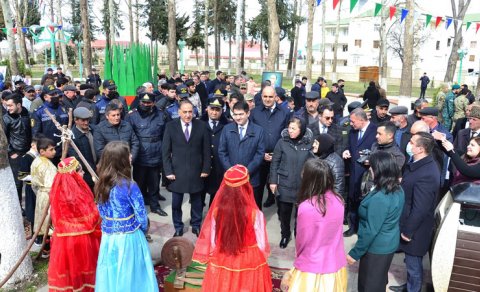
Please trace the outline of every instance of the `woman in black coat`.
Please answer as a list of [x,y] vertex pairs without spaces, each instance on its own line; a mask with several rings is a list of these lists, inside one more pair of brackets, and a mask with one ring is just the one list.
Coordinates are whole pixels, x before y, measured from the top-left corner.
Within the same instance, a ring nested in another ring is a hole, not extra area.
[[313,157],[312,148],[313,135],[310,129],[307,129],[305,120],[295,117],[290,120],[288,124],[288,128],[283,130],[281,134],[281,138],[276,145],[274,151],[270,169],[270,189],[276,196],[278,208],[278,214],[281,225],[281,232],[282,238],[280,242],[280,248],[286,248],[291,236],[291,231],[290,224],[293,207],[297,200],[297,193],[299,189],[301,180],[301,173],[306,160]]

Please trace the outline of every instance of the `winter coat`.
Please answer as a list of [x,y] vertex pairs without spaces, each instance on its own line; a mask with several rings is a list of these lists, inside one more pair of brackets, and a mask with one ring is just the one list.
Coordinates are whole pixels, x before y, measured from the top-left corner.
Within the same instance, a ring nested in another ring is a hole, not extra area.
[[129,145],[132,158],[133,162],[135,162],[138,155],[139,149],[139,142],[137,137],[134,131],[129,123],[125,121],[121,120],[119,125],[114,126],[107,121],[109,120],[104,120],[95,128],[94,135],[94,145],[97,157],[99,160],[104,148],[109,142],[114,141],[121,141],[125,142]]
[[4,129],[8,142],[8,153],[11,154],[15,153],[24,155],[30,149],[32,136],[31,133],[31,124],[28,110],[22,106],[22,111],[20,114],[16,114],[12,115],[8,113],[3,116]]

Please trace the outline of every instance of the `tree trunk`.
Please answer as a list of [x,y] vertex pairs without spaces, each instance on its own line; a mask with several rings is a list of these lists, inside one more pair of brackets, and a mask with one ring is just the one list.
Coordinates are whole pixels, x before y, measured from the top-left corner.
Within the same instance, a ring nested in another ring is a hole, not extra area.
[[[410,29],[413,24],[414,17],[411,12],[407,17],[405,21],[404,30],[404,60],[402,66],[402,70],[400,88],[399,94],[401,98],[408,98],[411,96],[412,88],[412,77],[413,55],[413,46],[414,38],[413,31]],[[409,11],[413,11],[414,5],[415,0],[406,0],[406,7]]]
[[214,29],[215,49],[215,61],[214,65],[216,70],[220,69],[219,68],[220,62],[220,47],[218,21],[218,0],[213,0],[214,2],[214,9],[213,7],[214,13]]
[[340,29],[341,12],[341,8],[342,2],[340,1],[338,5],[338,10],[336,27],[336,31],[334,43],[334,51],[332,69],[332,83],[336,82],[337,78],[337,63],[338,45]]
[[386,22],[387,14],[384,14],[383,8],[385,7],[385,0],[382,0],[381,16],[380,21],[381,21],[380,26],[379,32],[380,36],[379,59],[379,72],[382,79],[387,77],[387,43]]
[[307,28],[307,45],[306,51],[307,49],[306,64],[306,76],[310,82],[312,76],[312,60],[313,56],[312,52],[313,34],[314,9],[315,9],[314,4],[314,0],[307,0],[308,7],[307,20],[308,21]]
[[476,95],[476,100],[479,100],[480,94],[480,74],[479,74],[477,79],[476,92],[475,97]]
[[[292,71],[292,67],[294,55],[295,37],[296,36],[291,36],[290,43],[289,55],[288,59],[287,70],[287,75],[288,77],[292,77],[293,76]],[[298,4],[298,1],[296,0],[294,2],[293,17],[296,17],[296,13]],[[292,30],[293,31],[295,30],[295,26]]]
[[84,76],[88,76],[91,72],[92,64],[92,55],[91,46],[90,31],[89,16],[88,18],[89,11],[88,0],[80,0],[80,7],[81,21],[83,25],[82,35],[83,37],[83,50],[82,57],[84,72]]
[[[299,33],[300,25],[301,24],[297,24],[296,26],[295,39],[294,50],[294,54],[292,64],[292,75],[295,75],[296,71],[297,56],[298,50],[298,39],[300,32]],[[299,6],[298,4],[298,8],[299,10],[297,14],[298,15],[302,15],[302,3],[301,1]]]
[[321,76],[325,77],[325,65],[326,67],[325,60],[325,26],[326,8],[326,1],[323,1],[322,4],[322,52],[321,71]]
[[133,13],[132,0],[127,0],[128,16],[129,25],[130,35],[130,43],[133,43],[134,41],[134,26]]
[[[2,210],[0,213],[0,234],[2,234],[2,244],[0,244],[1,265],[0,266],[0,279],[4,279],[11,269],[17,262],[26,246],[26,240],[21,212],[20,204],[18,198],[12,171],[9,165],[7,153],[8,145],[7,139],[5,135],[3,126],[0,123],[0,200],[2,203]],[[14,288],[15,284],[25,280],[32,274],[33,270],[31,259],[28,255],[9,280],[4,288]],[[6,22],[11,22],[13,18],[6,18],[9,13],[8,0],[1,0],[1,4]],[[0,112],[0,120],[3,119],[1,111]]]
[[108,4],[109,22],[110,41],[110,45],[113,46],[115,43],[115,33],[116,35],[115,28],[114,17],[116,17],[114,14],[114,0],[107,0],[109,1]]
[[[27,37],[22,31],[23,39],[24,39],[23,43],[26,54],[26,57],[27,59],[25,64],[27,65],[27,63],[29,68],[31,64],[30,62],[29,55],[29,54],[26,42]],[[24,14],[21,21],[22,21],[22,25],[20,26],[24,27],[26,26],[28,13],[24,13]],[[23,0],[23,11],[28,11],[28,1]],[[32,55],[34,54],[34,50],[32,48],[31,51]],[[32,39],[29,39],[31,44],[32,40]]]
[[244,0],[238,0],[237,4],[236,19],[236,46],[237,49],[236,54],[236,75],[239,75],[241,71],[241,63],[240,58],[241,60],[242,46],[242,34],[241,36],[242,30],[242,24]]
[[204,25],[204,63],[205,69],[208,69],[209,65],[209,56],[208,58],[209,52],[208,38],[209,34],[208,26],[209,10],[209,0],[205,0],[205,4]]
[[264,59],[263,44],[263,40],[261,36],[260,38],[260,62],[262,63],[260,63],[262,70],[264,67]]
[[232,38],[230,34],[229,37],[229,42],[228,40],[229,46],[229,55],[228,70],[228,74],[231,74],[230,69],[231,71],[232,65]]
[[279,36],[280,30],[277,12],[276,7],[276,0],[267,0],[268,14],[268,56],[266,64],[266,70],[271,71],[275,70],[275,63],[277,59],[279,52]]
[[243,0],[242,3],[243,3],[242,8],[242,39],[241,54],[240,67],[242,71],[243,71],[245,67],[245,62],[244,64],[245,58],[245,52],[246,32],[246,20],[245,13],[246,5],[245,0]]
[[173,77],[173,73],[177,71],[177,55],[176,32],[176,13],[175,0],[168,0],[168,28],[169,32],[168,37],[168,42],[167,47],[168,45],[169,67],[170,73]]
[[453,13],[454,25],[454,30],[455,30],[451,53],[447,65],[447,70],[445,75],[444,82],[453,82],[457,63],[459,57],[457,52],[461,45],[463,40],[462,35],[462,25],[457,20],[463,21],[465,15],[471,0],[458,0],[458,9],[456,6],[456,0],[451,0],[451,4]]
[[1,6],[2,8],[5,25],[7,32],[7,40],[8,40],[10,64],[11,75],[18,75],[19,73],[18,61],[14,35],[12,30],[13,26],[13,21],[12,14],[10,8],[10,4],[8,0],[0,0]]
[[[59,40],[61,40],[60,45],[61,52],[63,59],[63,68],[64,72],[68,72],[69,70],[69,64],[68,60],[67,47],[65,41],[64,43],[65,39],[64,33],[62,28],[58,30],[59,36]],[[57,0],[56,3],[58,23],[59,25],[63,25],[62,9],[62,5],[61,0]]]
[[20,14],[21,12],[20,6],[23,4],[18,0],[15,0],[14,2],[13,0],[15,12],[15,19],[18,37],[20,49],[20,53],[21,57],[24,61],[24,64],[28,64],[28,58],[26,49],[25,36],[22,30],[22,18]]
[[140,5],[138,0],[135,0],[135,41],[138,45],[139,41],[139,32],[140,22],[139,18],[141,13],[139,4]]

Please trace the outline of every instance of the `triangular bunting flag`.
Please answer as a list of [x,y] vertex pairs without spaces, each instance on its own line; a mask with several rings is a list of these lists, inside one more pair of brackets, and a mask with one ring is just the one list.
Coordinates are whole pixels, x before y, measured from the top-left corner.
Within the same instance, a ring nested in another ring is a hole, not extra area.
[[413,21],[409,30],[410,34],[413,34],[414,29],[416,24],[417,23],[420,16],[420,13],[414,11],[413,14]]
[[24,34],[28,33],[28,28],[26,27],[22,27],[22,31]]
[[404,21],[408,14],[409,10],[405,9],[402,9],[401,21],[399,22],[402,23]]
[[425,27],[427,27],[430,23],[432,16],[433,15],[427,14],[426,15],[426,20]]
[[446,21],[446,27],[447,31],[448,29],[451,24],[453,20],[452,18],[447,18]]
[[435,28],[437,28],[440,23],[441,22],[443,18],[440,16],[438,16],[436,17]]
[[318,7],[321,3],[321,0],[317,0],[317,5]]
[[7,32],[7,28],[1,28],[2,31],[5,35]]
[[466,30],[468,30],[471,24],[471,22],[467,22],[466,25]]
[[54,26],[48,26],[48,28],[52,31],[50,32],[54,32],[55,29]]
[[382,8],[382,4],[380,3],[376,3],[375,9],[374,16],[377,16],[379,12],[380,12]]
[[351,13],[358,2],[358,0],[350,0],[350,11]]
[[480,28],[480,23],[476,23],[476,33],[478,33],[478,31]]
[[390,6],[390,20],[392,20],[392,19],[395,14],[397,8],[394,6]]
[[58,30],[62,30],[63,25],[62,27],[62,25],[59,25],[57,26]]
[[13,35],[14,34],[18,33],[17,32],[17,28],[12,28]]
[[337,4],[338,6],[338,4],[340,0],[333,0],[333,8],[335,11]]

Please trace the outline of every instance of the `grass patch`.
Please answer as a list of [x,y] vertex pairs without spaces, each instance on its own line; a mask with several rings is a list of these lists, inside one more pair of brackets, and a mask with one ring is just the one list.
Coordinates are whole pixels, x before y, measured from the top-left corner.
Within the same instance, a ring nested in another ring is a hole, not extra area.
[[[14,292],[18,291],[33,292],[37,291],[40,288],[47,285],[48,275],[47,276],[48,268],[48,263],[49,263],[48,259],[41,259],[41,258],[37,261],[33,261],[33,274],[28,278],[30,279],[25,280],[20,283],[16,284],[14,288],[10,289],[0,289],[0,292]],[[32,259],[37,255],[37,252],[29,252]]]

